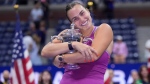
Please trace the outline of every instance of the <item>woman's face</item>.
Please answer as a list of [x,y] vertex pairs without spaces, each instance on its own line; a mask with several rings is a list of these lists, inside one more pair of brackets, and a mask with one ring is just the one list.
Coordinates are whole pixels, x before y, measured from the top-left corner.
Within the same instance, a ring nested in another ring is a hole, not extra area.
[[135,80],[139,79],[138,72],[137,71],[133,71],[131,74],[132,78]]
[[42,76],[43,81],[47,81],[51,80],[51,77],[49,73],[48,72],[44,72]]
[[30,28],[31,30],[35,30],[36,28],[35,29],[35,24],[34,23],[30,23]]
[[75,5],[74,7],[67,12],[67,14],[71,22],[72,22],[76,25],[74,26],[77,27],[77,28],[82,30],[86,30],[92,26],[92,19],[90,15],[90,12],[82,6],[80,5]]
[[143,67],[141,73],[143,77],[147,77],[148,75],[148,71],[146,67]]

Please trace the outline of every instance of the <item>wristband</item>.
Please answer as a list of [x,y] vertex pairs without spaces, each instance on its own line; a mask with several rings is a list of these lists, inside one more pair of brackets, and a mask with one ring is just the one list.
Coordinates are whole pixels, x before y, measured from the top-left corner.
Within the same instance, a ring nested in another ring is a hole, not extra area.
[[69,40],[68,45],[69,50],[74,50],[72,46],[72,44]]

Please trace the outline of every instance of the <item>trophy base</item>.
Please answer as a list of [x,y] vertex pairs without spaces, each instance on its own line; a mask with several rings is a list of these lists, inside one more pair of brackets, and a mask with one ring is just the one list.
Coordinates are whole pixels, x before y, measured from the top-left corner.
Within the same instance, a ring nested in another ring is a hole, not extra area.
[[80,68],[79,65],[75,64],[68,64],[64,67],[68,70],[75,70]]

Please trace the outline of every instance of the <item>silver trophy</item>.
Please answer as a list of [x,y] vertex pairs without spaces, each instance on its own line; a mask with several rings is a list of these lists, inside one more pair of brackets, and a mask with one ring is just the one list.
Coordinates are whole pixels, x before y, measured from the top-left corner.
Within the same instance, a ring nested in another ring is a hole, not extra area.
[[[51,38],[52,40],[56,38],[62,41],[63,42],[70,42],[74,41],[81,42],[82,35],[79,30],[80,29],[74,29],[74,25],[72,22],[71,27],[71,29],[68,29],[62,33],[58,36],[52,36]],[[67,63],[68,64],[64,67],[67,69],[71,70],[75,69],[79,69],[80,68],[77,64]],[[73,50],[68,52],[66,53],[73,53],[77,51],[75,50]]]

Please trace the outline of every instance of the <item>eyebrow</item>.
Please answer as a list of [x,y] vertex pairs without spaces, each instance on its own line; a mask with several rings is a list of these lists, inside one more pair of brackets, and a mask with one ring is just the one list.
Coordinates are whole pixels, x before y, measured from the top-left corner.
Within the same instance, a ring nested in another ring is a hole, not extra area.
[[76,17],[82,13],[83,11],[82,9],[79,14],[71,19],[73,20],[71,21],[74,21],[75,17]]

